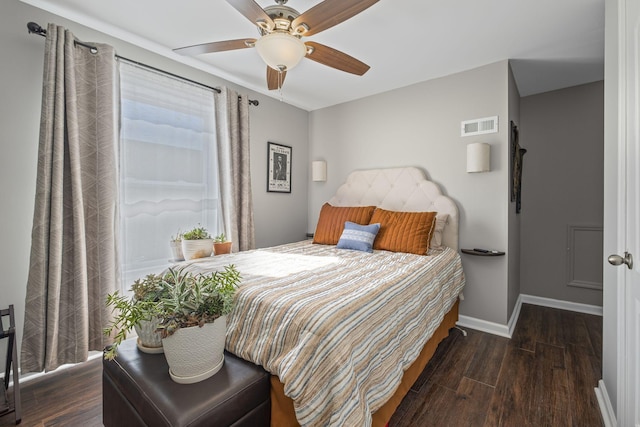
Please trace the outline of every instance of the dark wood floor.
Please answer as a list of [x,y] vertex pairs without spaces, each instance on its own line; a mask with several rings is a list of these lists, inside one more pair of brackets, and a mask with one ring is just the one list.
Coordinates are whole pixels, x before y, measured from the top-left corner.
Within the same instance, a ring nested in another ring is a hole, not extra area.
[[391,420],[391,427],[418,426],[536,426],[603,426],[594,391],[601,376],[602,334],[602,317],[524,304],[512,340],[468,329],[467,338],[455,330],[439,347],[436,353]]
[[[101,359],[94,360],[29,381],[21,385],[22,419],[20,426],[102,426],[102,410]],[[15,425],[15,418],[13,413],[0,417],[0,427]]]
[[[593,390],[601,376],[602,322],[601,317],[524,304],[512,340],[472,330],[464,337],[456,330],[440,345],[434,357],[405,399],[390,422],[391,427],[418,426],[507,426],[575,426],[586,427],[603,425]],[[101,359],[23,384],[22,390],[23,414],[22,426],[102,426],[101,377]],[[14,425],[13,413],[0,418],[0,427]]]

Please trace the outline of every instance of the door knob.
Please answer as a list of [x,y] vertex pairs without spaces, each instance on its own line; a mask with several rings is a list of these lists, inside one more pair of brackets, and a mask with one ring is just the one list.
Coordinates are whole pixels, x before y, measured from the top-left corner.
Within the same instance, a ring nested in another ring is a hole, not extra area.
[[632,269],[633,265],[633,258],[631,254],[627,252],[626,251],[623,258],[622,256],[615,254],[613,254],[608,257],[608,261],[611,265],[618,266],[624,264],[630,269]]

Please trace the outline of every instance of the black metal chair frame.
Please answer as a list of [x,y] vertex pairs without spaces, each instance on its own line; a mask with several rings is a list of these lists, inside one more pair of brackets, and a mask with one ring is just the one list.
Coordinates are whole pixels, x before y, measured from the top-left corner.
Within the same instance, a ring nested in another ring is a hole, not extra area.
[[[0,310],[0,339],[8,338],[7,354],[4,375],[3,387],[0,390],[3,400],[7,400],[6,396],[9,388],[9,381],[11,369],[13,366],[13,405],[11,406],[7,403],[6,409],[0,409],[0,416],[6,415],[10,413],[15,413],[15,423],[18,424],[21,422],[21,406],[18,367],[17,348],[14,311],[13,304],[7,309]],[[2,321],[2,317],[9,316],[9,329],[5,330]]]

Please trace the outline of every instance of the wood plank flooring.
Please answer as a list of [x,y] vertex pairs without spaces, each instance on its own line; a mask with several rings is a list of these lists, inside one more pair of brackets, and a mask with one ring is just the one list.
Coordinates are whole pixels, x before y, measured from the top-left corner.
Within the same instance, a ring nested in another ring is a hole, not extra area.
[[[22,421],[19,426],[87,426],[102,426],[102,368],[100,358],[68,368],[22,384],[20,388],[22,404]],[[13,413],[0,417],[0,426],[15,426],[15,418]]]
[[401,404],[390,423],[390,427],[467,426],[493,427],[498,426],[603,426],[594,390],[601,376],[602,334],[602,317],[524,304],[512,340],[468,329],[466,338],[456,330],[440,345],[434,356]]
[[[524,304],[512,340],[472,330],[464,337],[456,330],[443,342],[391,420],[390,427],[459,426],[511,427],[528,426],[575,426],[586,427],[603,425],[593,389],[601,377],[602,321],[601,317]],[[22,385],[23,426],[102,426],[101,376],[101,360],[97,359]],[[13,413],[0,418],[0,427],[14,425]]]

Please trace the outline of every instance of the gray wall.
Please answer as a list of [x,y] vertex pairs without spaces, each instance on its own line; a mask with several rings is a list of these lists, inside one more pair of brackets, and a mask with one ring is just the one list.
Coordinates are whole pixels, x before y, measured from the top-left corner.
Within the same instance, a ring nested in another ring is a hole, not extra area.
[[574,282],[602,281],[602,232],[580,231],[576,236],[579,247],[573,249],[568,241],[568,224],[603,226],[604,106],[604,85],[601,81],[522,98],[520,105],[520,144],[529,151],[524,157],[521,226],[521,293],[526,294],[593,305],[602,306],[602,290],[568,286],[568,257],[578,256],[573,276]]
[[[314,231],[320,206],[330,198],[351,171],[356,169],[407,166],[417,166],[426,171],[431,179],[442,186],[443,191],[456,201],[460,209],[460,248],[484,247],[507,250],[508,243],[508,116],[509,69],[507,60],[475,69],[316,111],[310,112],[310,160],[323,159],[327,161],[328,179],[325,183],[309,182],[309,231]],[[505,325],[508,319],[507,295],[508,265],[507,257],[478,257],[462,255],[467,281],[460,314]],[[491,143],[491,172],[471,174],[466,173],[466,145],[475,142]],[[460,133],[460,121],[499,115],[499,133],[461,138]]]
[[[520,272],[521,254],[520,215],[516,214],[515,209],[515,203],[511,202],[507,206],[508,212],[508,248],[507,252],[508,262],[508,280],[507,303],[508,310],[507,317],[510,320],[520,293]],[[520,123],[520,95],[510,66],[508,85],[509,133],[511,120],[518,127]],[[507,166],[507,197],[510,201],[511,178],[509,174],[510,168]],[[509,166],[511,160],[510,145],[506,152],[507,157],[506,161]],[[508,140],[510,144],[510,134]]]
[[[260,105],[250,109],[252,179],[257,245],[262,247],[304,239],[307,227],[308,115],[306,111],[233,85],[209,74],[175,62],[15,0],[3,0],[0,4],[0,54],[3,58],[0,70],[0,128],[2,132],[0,143],[0,195],[3,201],[0,207],[0,234],[3,238],[0,247],[0,255],[8,267],[0,286],[0,306],[15,305],[17,313],[18,337],[22,337],[22,329],[30,248],[30,240],[34,204],[44,49],[44,38],[27,33],[26,22],[34,21],[45,27],[50,21],[72,30],[80,40],[111,43],[120,55],[214,86],[227,85],[260,101]],[[292,194],[266,193],[266,170],[267,140],[293,146]]]

